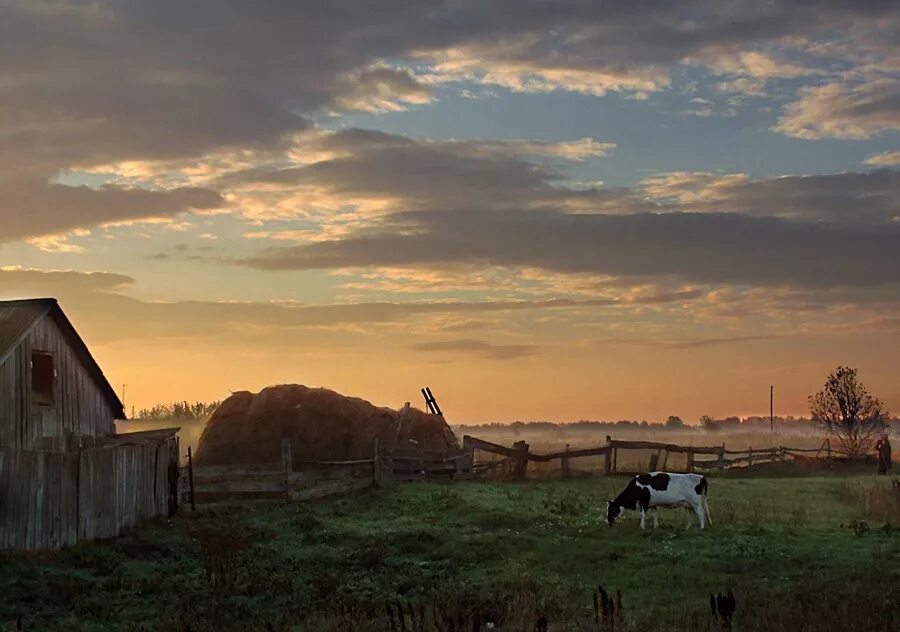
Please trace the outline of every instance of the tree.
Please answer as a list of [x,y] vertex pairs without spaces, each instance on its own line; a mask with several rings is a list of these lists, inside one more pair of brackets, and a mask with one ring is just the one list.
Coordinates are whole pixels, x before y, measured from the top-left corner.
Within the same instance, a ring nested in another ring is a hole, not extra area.
[[809,397],[810,414],[815,423],[825,428],[830,435],[836,438],[840,446],[848,455],[856,456],[870,452],[878,433],[887,427],[889,414],[878,399],[872,396],[858,379],[857,369],[840,366],[828,376],[823,390]]
[[709,431],[716,431],[720,429],[719,425],[713,418],[708,415],[704,415],[700,417],[699,421],[703,429]]
[[665,423],[665,427],[671,429],[679,429],[684,427],[684,421],[679,417],[674,415],[670,415]]

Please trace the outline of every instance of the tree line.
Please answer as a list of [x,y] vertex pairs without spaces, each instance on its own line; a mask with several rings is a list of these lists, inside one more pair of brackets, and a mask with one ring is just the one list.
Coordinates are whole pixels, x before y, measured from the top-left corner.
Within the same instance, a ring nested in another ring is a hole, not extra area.
[[221,402],[216,401],[210,402],[192,402],[182,401],[183,402],[164,403],[158,404],[150,408],[144,408],[139,410],[134,417],[141,420],[163,420],[167,419],[180,420],[198,420],[208,418]]

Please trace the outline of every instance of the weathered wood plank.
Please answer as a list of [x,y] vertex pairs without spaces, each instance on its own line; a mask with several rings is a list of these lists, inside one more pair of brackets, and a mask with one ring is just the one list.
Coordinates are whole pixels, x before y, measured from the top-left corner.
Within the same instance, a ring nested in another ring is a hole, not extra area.
[[521,455],[520,451],[474,437],[467,435],[464,438],[464,441],[468,436],[468,443],[472,449],[485,451],[491,453],[498,454],[510,458],[518,459]]
[[611,440],[611,447],[626,449],[664,449],[673,452],[682,453],[690,451],[700,454],[718,454],[722,447],[685,446],[674,444],[646,441],[635,441]]
[[538,461],[548,461],[554,459],[584,457],[605,455],[609,453],[609,448],[605,446],[582,449],[577,449],[540,455],[531,454],[529,458]]
[[11,530],[9,520],[11,497],[14,490],[11,488],[9,476],[10,458],[9,450],[0,448],[0,490],[2,490],[4,501],[0,503],[0,548],[6,549],[10,546],[9,539]]
[[[771,448],[755,449],[749,448],[745,450],[725,450],[725,455],[740,455],[749,454],[751,451],[754,455],[758,455],[770,453],[778,453],[781,448],[779,447],[773,447]],[[815,449],[810,451],[816,451]]]

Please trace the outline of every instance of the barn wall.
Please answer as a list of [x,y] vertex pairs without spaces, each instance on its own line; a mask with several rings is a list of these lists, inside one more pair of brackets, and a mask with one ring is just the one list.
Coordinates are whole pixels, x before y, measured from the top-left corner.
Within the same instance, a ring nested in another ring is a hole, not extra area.
[[31,424],[30,420],[29,399],[25,397],[27,392],[22,385],[22,377],[28,374],[28,366],[25,353],[21,344],[9,356],[6,361],[0,364],[0,446],[16,446],[21,447],[30,443],[24,436],[30,436]]
[[0,549],[10,548],[24,550],[58,549],[79,541],[115,536],[144,519],[168,513],[168,466],[178,456],[174,437],[164,441],[150,441],[65,452],[15,450],[10,448],[0,448]]
[[[66,437],[103,437],[114,433],[114,413],[96,381],[84,366],[52,317],[48,315],[38,321],[23,341],[0,368],[0,446],[16,447],[20,449],[63,449],[66,444]],[[52,407],[31,405],[31,372],[30,361],[32,351],[43,351],[52,353],[57,374],[54,380],[54,403]]]

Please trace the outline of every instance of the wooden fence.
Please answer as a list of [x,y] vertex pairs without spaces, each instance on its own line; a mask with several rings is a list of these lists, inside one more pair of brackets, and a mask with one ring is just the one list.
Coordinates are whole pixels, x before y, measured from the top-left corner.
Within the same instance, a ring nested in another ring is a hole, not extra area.
[[143,519],[168,513],[169,507],[169,464],[178,457],[174,431],[161,438],[159,431],[109,437],[101,446],[66,452],[28,451],[0,447],[0,547],[24,550],[57,549],[81,541],[115,536]]
[[847,455],[842,450],[832,449],[830,439],[826,439],[819,448],[798,448],[783,446],[755,449],[751,446],[744,450],[728,450],[723,448],[717,459],[711,460],[695,461],[694,466],[698,468],[712,468],[719,469],[747,467],[768,463],[785,461],[788,456],[793,460],[803,460],[818,459],[828,461],[838,459],[848,459]]
[[[194,467],[188,450],[188,465],[181,470],[181,504],[193,506],[233,500],[267,499],[304,500],[344,493],[380,485],[387,481],[451,480],[465,477],[472,473],[501,470],[519,478],[527,477],[528,463],[548,463],[558,461],[563,478],[574,474],[573,460],[589,457],[603,457],[602,473],[606,475],[638,473],[637,469],[620,466],[619,458],[620,451],[650,451],[646,469],[641,467],[639,471],[677,469],[668,467],[669,454],[683,454],[686,458],[684,471],[713,468],[721,471],[744,464],[751,466],[784,459],[788,455],[824,451],[781,447],[758,450],[730,451],[723,446],[688,446],[647,441],[621,441],[607,437],[606,445],[539,454],[530,452],[528,444],[522,441],[508,447],[466,435],[462,450],[445,452],[404,449],[396,449],[386,453],[380,451],[376,439],[372,458],[352,461],[327,461],[293,464],[290,439],[281,440],[281,462],[255,465],[238,465]],[[478,451],[501,457],[490,460],[474,461]],[[696,459],[697,455],[715,458]]]
[[267,464],[194,467],[190,457],[181,477],[181,502],[192,506],[232,500],[273,499],[298,501],[351,492],[361,489],[378,486],[387,481],[450,480],[471,472],[471,453],[455,452],[435,452],[412,450],[396,450],[383,454],[376,439],[372,458],[352,461],[326,461],[293,464],[290,440],[284,438],[281,445],[281,462]]
[[[635,468],[619,467],[619,451],[650,451],[646,468],[641,467],[639,471],[671,470],[680,469],[691,472],[701,469],[714,469],[720,471],[731,468],[751,466],[785,460],[786,456],[797,459],[820,458],[833,459],[836,453],[827,440],[819,449],[806,449],[781,446],[761,449],[727,450],[724,444],[717,446],[688,446],[648,441],[631,441],[615,440],[607,436],[605,445],[591,448],[571,449],[567,445],[565,450],[551,453],[539,454],[530,452],[527,442],[520,441],[508,447],[466,435],[463,440],[464,451],[473,453],[477,450],[502,457],[478,461],[473,458],[472,470],[476,472],[502,470],[519,478],[526,477],[529,462],[544,463],[559,461],[561,475],[566,478],[572,474],[571,460],[586,457],[603,457],[602,473],[606,475],[639,473]],[[682,454],[686,456],[684,468],[668,468],[668,458],[670,454]],[[696,459],[697,455],[710,456],[715,458]]]

